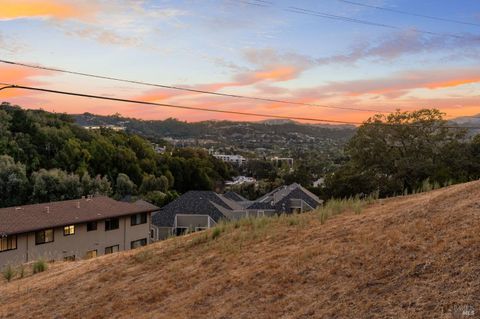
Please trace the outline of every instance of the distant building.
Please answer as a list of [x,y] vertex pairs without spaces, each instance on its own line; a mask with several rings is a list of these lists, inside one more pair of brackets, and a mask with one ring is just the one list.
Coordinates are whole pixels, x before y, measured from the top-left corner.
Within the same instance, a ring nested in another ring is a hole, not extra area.
[[226,162],[240,166],[246,163],[248,161],[243,156],[239,155],[230,155],[218,154],[214,154],[213,156],[218,159],[222,160],[222,161]]
[[96,126],[85,126],[83,127],[89,130],[98,130],[102,128],[113,129],[111,130],[118,131],[125,131],[126,129],[127,128],[123,126],[109,125],[100,125]]
[[157,144],[152,143],[152,146],[154,150],[157,154],[162,154],[166,152],[166,148],[164,145],[163,147]]
[[232,181],[227,181],[225,184],[229,186],[240,185],[245,184],[249,184],[256,183],[256,179],[252,177],[240,176],[236,176],[238,177],[234,177]]
[[318,197],[298,184],[294,184],[278,188],[255,201],[250,201],[231,191],[221,195],[211,191],[189,191],[165,206],[152,215],[152,233],[154,240],[161,240],[173,235],[180,235],[190,231],[197,231],[207,229],[214,226],[221,220],[236,220],[248,217],[271,216],[279,214],[301,213],[315,209],[323,203]]
[[325,183],[325,178],[321,177],[323,178],[320,178],[313,182],[313,187],[317,188],[318,187],[323,187]]
[[145,245],[150,242],[150,235],[151,213],[160,208],[143,201],[132,203],[120,202],[104,196],[74,200],[62,201],[5,208],[0,208],[0,269],[7,265],[15,265],[41,259],[48,261],[53,260],[71,260],[96,257],[97,256],[130,249]]
[[292,158],[285,158],[277,157],[273,157],[272,156],[271,161],[274,161],[277,166],[280,163],[285,163],[291,168],[293,168],[294,163],[294,159]]

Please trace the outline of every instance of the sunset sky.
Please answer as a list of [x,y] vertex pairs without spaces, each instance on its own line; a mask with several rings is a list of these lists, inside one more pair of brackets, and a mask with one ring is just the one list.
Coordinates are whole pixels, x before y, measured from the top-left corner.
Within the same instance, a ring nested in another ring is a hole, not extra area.
[[[408,110],[429,107],[441,108],[449,117],[480,114],[480,1],[476,0],[351,0],[359,3],[465,22],[464,24],[400,14],[336,0],[309,1],[209,0],[198,1],[72,0],[0,0],[0,59],[149,82],[205,90],[343,107],[389,111],[397,109]],[[374,113],[226,98],[108,81],[8,65],[0,63],[0,82],[164,103],[238,111],[348,121],[363,121]],[[191,121],[212,119],[259,120],[253,117],[189,111],[95,100],[16,90],[0,90],[0,100],[30,108],[41,108],[55,112],[111,114],[115,113],[145,119],[164,119],[170,117]],[[318,12],[380,24],[384,27],[318,17]],[[316,11],[312,14],[302,14],[290,7]]]

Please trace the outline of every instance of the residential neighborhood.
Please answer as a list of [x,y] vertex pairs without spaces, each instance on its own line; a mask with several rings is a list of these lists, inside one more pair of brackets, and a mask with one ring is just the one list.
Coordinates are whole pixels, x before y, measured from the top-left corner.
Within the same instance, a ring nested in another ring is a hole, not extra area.
[[187,233],[204,230],[213,227],[220,221],[230,221],[245,218],[301,213],[313,210],[322,205],[323,201],[298,183],[280,187],[254,201],[250,201],[233,192],[218,194],[212,191],[189,191],[172,202],[161,208],[142,200],[131,203],[118,201],[105,196],[91,196],[80,199],[4,208],[0,208],[0,268],[5,266],[31,262],[40,259],[50,261],[60,260],[69,261],[92,258],[102,255],[144,246],[152,242]]

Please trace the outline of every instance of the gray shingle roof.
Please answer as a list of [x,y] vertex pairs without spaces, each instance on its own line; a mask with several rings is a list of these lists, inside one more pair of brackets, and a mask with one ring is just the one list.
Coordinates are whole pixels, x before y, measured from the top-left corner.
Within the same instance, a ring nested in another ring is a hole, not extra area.
[[189,191],[172,202],[161,208],[159,212],[153,214],[152,221],[153,224],[159,227],[174,227],[175,217],[178,214],[191,214],[208,215],[217,222],[222,219],[226,219],[226,216],[222,213],[221,208],[229,210],[233,210],[234,209],[235,202],[223,198],[218,194],[212,191]]
[[247,199],[237,193],[233,192],[234,191],[230,191],[223,194],[223,198],[224,197],[237,202],[243,202],[248,201]]
[[304,201],[313,208],[315,208],[320,205],[323,201],[321,200],[315,195],[300,185],[295,183],[288,186],[282,186],[274,190],[263,196],[253,203],[246,208],[251,209],[270,209],[279,212],[289,211],[291,199],[299,199]]

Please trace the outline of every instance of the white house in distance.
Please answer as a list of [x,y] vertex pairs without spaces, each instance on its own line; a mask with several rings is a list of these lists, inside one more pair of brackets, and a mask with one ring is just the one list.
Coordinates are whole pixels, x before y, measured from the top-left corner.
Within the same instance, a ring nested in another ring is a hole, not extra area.
[[226,162],[234,164],[240,166],[246,163],[247,161],[247,159],[240,155],[233,155],[217,154],[213,154],[214,157],[223,161]]
[[245,184],[252,184],[256,183],[256,179],[252,177],[240,176],[236,176],[238,177],[234,177],[232,181],[227,181],[225,184],[228,186],[240,185]]

